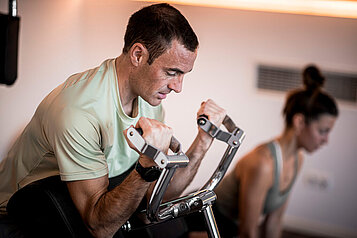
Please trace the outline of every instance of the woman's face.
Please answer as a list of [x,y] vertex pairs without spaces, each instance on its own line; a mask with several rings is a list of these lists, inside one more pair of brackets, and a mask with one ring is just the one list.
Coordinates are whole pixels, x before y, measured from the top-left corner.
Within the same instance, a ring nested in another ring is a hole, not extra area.
[[336,117],[331,115],[325,114],[323,114],[316,120],[311,121],[310,123],[305,125],[298,137],[298,146],[303,148],[310,153],[317,150],[319,147],[328,142],[328,139],[329,133],[333,127],[336,120]]

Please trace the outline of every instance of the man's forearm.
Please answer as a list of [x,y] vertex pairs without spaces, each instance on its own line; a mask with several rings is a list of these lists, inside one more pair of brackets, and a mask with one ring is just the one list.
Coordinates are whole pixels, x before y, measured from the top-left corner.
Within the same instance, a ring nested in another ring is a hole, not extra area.
[[88,209],[88,220],[87,224],[90,230],[95,237],[112,237],[116,232],[130,217],[138,207],[147,190],[150,185],[150,183],[144,181],[134,170],[121,184],[112,190],[101,195],[96,204],[90,209]]
[[173,178],[165,194],[165,200],[176,198],[181,195],[181,194],[191,182],[196,174],[199,167],[204,156],[208,150],[211,144],[213,139],[202,131],[201,130],[196,137],[194,141],[186,153],[186,156],[189,158],[189,162],[186,168],[179,168],[177,169]]

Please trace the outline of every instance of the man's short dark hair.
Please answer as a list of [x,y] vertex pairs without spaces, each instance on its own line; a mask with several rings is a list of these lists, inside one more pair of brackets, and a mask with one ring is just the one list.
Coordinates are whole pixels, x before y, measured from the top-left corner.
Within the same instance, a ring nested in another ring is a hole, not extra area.
[[177,9],[166,3],[161,3],[148,6],[143,8],[132,15],[129,20],[124,38],[125,45],[124,43],[123,53],[126,54],[134,43],[141,43],[147,48],[149,55],[148,63],[150,64],[170,47],[173,40],[177,40],[189,50],[193,52],[198,48],[198,40],[196,35],[185,17]]

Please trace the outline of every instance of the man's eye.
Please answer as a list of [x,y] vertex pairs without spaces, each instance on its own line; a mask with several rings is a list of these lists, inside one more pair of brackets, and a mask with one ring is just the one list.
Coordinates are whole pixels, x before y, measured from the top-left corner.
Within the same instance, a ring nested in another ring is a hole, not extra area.
[[177,73],[174,71],[167,71],[167,75],[170,76],[176,76]]

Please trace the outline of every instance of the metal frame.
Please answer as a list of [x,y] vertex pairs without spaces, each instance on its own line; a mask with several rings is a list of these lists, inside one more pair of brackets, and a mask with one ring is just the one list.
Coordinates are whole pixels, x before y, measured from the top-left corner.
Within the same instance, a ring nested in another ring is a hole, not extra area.
[[[229,132],[223,131],[210,122],[204,115],[197,119],[198,126],[212,137],[228,144],[227,148],[217,168],[210,178],[202,188],[196,192],[180,198],[161,204],[163,196],[177,168],[187,166],[189,160],[186,155],[182,152],[180,143],[173,136],[170,144],[170,148],[174,154],[172,155],[166,155],[155,147],[147,144],[138,131],[134,128],[130,128],[127,132],[127,137],[136,148],[142,153],[153,159],[158,166],[163,170],[155,186],[146,209],[140,212],[146,214],[144,221],[147,225],[158,223],[196,212],[203,212],[208,231],[209,238],[219,238],[220,236],[212,209],[212,205],[216,200],[216,194],[212,191],[221,181],[245,136],[244,132],[236,126],[229,116],[226,116],[223,121],[223,124]],[[132,227],[129,219],[122,227],[123,230],[128,231],[139,228]]]

